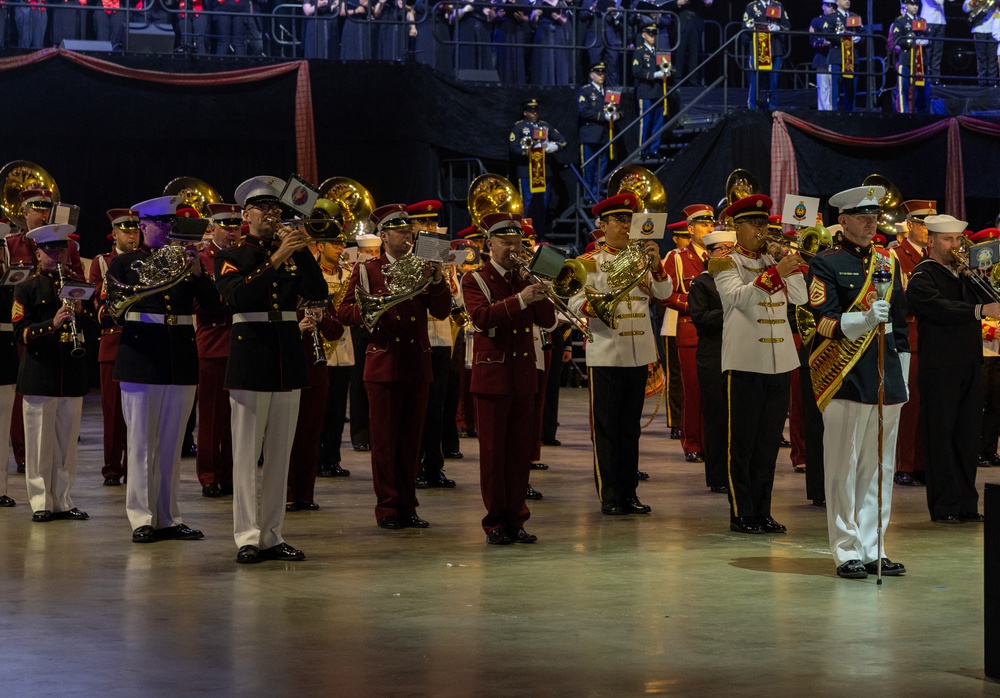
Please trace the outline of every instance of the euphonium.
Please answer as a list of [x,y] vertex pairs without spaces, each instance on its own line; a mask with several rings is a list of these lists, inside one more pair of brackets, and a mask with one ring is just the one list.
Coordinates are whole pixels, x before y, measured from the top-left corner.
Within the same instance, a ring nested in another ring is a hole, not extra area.
[[416,257],[411,251],[393,262],[382,266],[382,271],[386,281],[389,293],[384,295],[372,295],[360,287],[356,287],[356,299],[361,315],[362,322],[369,331],[373,331],[382,314],[392,307],[421,293],[429,286],[433,279],[433,270],[429,261]]
[[183,247],[171,244],[157,250],[147,258],[133,262],[132,269],[139,274],[140,283],[133,285],[124,283],[117,279],[111,273],[106,274],[105,286],[106,308],[115,322],[121,324],[128,309],[136,302],[151,295],[169,289],[182,281],[190,270],[191,260]]
[[601,265],[601,270],[607,273],[607,280],[611,291],[604,293],[589,285],[584,289],[591,311],[611,329],[617,329],[618,325],[617,308],[620,302],[627,299],[630,292],[646,278],[652,266],[653,262],[641,241],[636,241],[628,245],[612,260]]

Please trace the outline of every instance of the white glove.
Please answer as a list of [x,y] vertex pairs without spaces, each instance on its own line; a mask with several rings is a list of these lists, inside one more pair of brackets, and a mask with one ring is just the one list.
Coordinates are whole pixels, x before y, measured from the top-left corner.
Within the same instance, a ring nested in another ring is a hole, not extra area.
[[767,27],[770,32],[775,32],[780,30],[781,29],[780,25],[772,23],[767,25]]
[[559,147],[557,143],[547,142],[545,146],[545,153],[554,153],[558,151]]
[[665,74],[663,70],[658,70],[653,73],[653,78],[656,79],[661,79],[665,76],[663,75]]
[[890,318],[891,305],[888,301],[882,300],[877,300],[872,305],[870,309],[864,313],[864,317],[869,330],[882,323],[888,322]]
[[620,119],[621,117],[621,113],[617,111],[613,113],[612,117],[612,121],[616,121]]
[[918,39],[915,43],[919,46],[926,46],[929,44],[929,40],[925,39]]

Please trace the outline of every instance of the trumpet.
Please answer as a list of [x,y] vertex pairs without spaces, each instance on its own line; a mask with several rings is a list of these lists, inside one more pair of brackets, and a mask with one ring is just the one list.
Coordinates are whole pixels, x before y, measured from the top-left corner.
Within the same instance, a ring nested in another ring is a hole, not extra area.
[[768,232],[758,233],[756,237],[766,245],[773,243],[785,247],[789,247],[791,251],[798,254],[804,261],[808,262],[818,253],[832,246],[832,238],[825,227],[814,226],[803,230],[793,238],[780,233]]
[[[73,345],[70,354],[74,357],[81,357],[86,354],[86,350],[78,333],[75,311],[74,311],[69,322]],[[65,278],[62,264],[58,264],[57,269],[61,287],[65,286]],[[74,301],[68,298],[61,298],[63,307],[68,307],[73,309]]]
[[[593,335],[586,320],[568,306],[566,300],[577,292],[582,285],[579,277],[582,267],[578,260],[566,260],[566,264],[558,276],[550,283],[546,283],[543,279],[533,272],[517,253],[511,252],[510,257],[523,275],[534,283],[540,284],[546,296],[561,313],[571,320],[589,341],[593,341]],[[578,281],[577,285],[572,284],[574,280]],[[583,270],[583,279],[587,273]]]

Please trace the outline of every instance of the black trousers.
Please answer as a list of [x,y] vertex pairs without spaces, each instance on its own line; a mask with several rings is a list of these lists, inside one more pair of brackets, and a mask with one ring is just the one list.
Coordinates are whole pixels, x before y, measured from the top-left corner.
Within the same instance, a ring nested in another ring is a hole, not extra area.
[[558,408],[561,380],[564,364],[561,360],[565,345],[565,338],[564,326],[560,326],[551,333],[552,349],[552,363],[546,379],[542,424],[542,441],[551,441],[555,439],[558,426]]
[[363,379],[366,358],[366,351],[370,335],[361,327],[354,327],[351,333],[354,350],[355,362],[351,378],[349,394],[350,402],[350,432],[352,444],[356,446],[369,445],[370,441],[369,426],[369,402]]
[[990,454],[996,453],[1000,436],[1000,357],[985,357],[983,369],[984,380],[983,385],[985,399],[984,402],[981,447],[981,453]]
[[698,381],[701,393],[701,403],[703,415],[703,452],[705,464],[706,487],[719,487],[727,485],[727,472],[726,465],[728,449],[728,410],[724,376],[721,370],[721,357],[717,356],[706,359],[699,356],[697,367]]
[[353,366],[328,366],[328,388],[325,412],[321,435],[320,463],[326,465],[338,464],[342,461],[341,446],[346,418],[348,393],[351,386]]
[[460,452],[460,447],[457,423],[457,414],[460,401],[462,384],[461,377],[465,359],[465,344],[464,329],[461,329],[458,334],[449,365],[449,371],[448,382],[442,418],[442,448],[445,453],[453,453]]
[[954,360],[946,370],[921,363],[918,368],[919,389],[921,397],[921,417],[924,428],[928,506],[932,519],[978,511],[978,493],[976,489],[976,476],[982,429],[983,387],[983,367],[979,362]]
[[638,483],[638,445],[641,432],[641,420],[645,394],[647,367],[611,367],[597,366],[589,369],[595,461],[595,483],[602,504],[620,503],[635,496]]
[[730,440],[727,464],[731,518],[744,517],[753,518],[769,516],[776,460],[788,408],[790,385],[790,373],[766,374],[731,370],[726,373]]
[[799,348],[801,400],[805,435],[806,487],[806,498],[812,500],[825,500],[824,461],[823,439],[824,435],[824,426],[822,414],[816,405],[815,394],[812,387],[809,362],[810,345]]
[[664,338],[664,349],[661,359],[665,372],[667,394],[665,414],[668,426],[672,428],[680,428],[682,424],[682,413],[683,391],[679,355],[675,337],[668,336]]
[[447,395],[452,348],[448,346],[432,346],[431,350],[432,378],[428,393],[428,402],[421,443],[421,472],[426,477],[433,477],[439,475],[443,467],[442,437],[444,406]]

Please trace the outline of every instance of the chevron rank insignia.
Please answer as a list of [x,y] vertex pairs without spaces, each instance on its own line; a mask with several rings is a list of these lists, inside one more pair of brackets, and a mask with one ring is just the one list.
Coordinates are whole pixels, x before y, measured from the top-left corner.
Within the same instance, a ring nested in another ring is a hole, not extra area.
[[220,271],[220,275],[224,275],[229,273],[238,272],[238,268],[235,265],[228,261],[225,261]]
[[809,288],[809,301],[811,306],[818,306],[826,302],[826,291],[825,284],[818,277],[814,277]]

